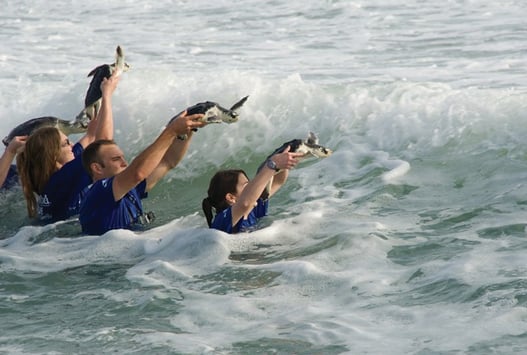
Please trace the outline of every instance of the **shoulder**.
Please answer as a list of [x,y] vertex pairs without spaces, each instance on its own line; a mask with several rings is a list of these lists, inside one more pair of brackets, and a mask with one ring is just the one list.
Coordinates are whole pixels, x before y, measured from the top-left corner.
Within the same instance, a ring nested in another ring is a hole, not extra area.
[[257,204],[255,208],[250,212],[253,212],[257,218],[263,217],[263,216],[267,215],[269,203],[269,201],[268,199],[264,199],[266,200],[260,198],[260,199],[257,200]]
[[102,193],[105,191],[111,191],[111,188],[113,183],[114,177],[109,177],[111,178],[100,179],[93,183],[91,188],[90,189],[90,194],[97,193]]
[[146,191],[147,183],[146,179],[145,179],[135,187],[132,191],[136,190],[135,191],[138,195],[141,198],[145,198],[148,196],[148,192]]
[[86,202],[92,203],[96,200],[104,199],[104,196],[111,196],[113,201],[113,193],[111,188],[112,184],[113,178],[108,178],[106,179],[102,179],[95,182],[88,188],[83,199]]
[[65,164],[50,177],[50,182],[59,184],[75,182],[82,178],[86,179],[91,180],[88,173],[85,170],[82,164],[82,158],[79,154],[71,161]]
[[227,233],[232,233],[233,229],[232,222],[232,208],[230,207],[216,214],[211,225],[211,229],[212,228],[223,231]]
[[91,186],[89,186],[86,190],[81,202],[80,211],[81,215],[88,213],[91,215],[100,213],[106,208],[103,206],[114,205],[113,193],[111,187],[112,178],[95,181]]
[[268,206],[269,204],[269,199],[265,199],[259,198],[257,201],[257,207],[264,206]]
[[78,141],[72,148],[73,153],[75,157],[81,157],[84,150],[84,148]]

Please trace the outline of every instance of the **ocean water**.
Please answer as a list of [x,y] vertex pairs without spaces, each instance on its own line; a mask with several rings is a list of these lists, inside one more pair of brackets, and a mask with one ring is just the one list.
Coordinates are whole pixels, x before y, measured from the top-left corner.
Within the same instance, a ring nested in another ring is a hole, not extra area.
[[[273,1],[60,1],[45,2],[3,0],[0,15],[0,136],[25,119],[48,115],[71,119],[81,110],[88,83],[87,73],[99,64],[112,62],[116,45],[123,46],[131,70],[123,75],[113,99],[117,140],[130,160],[152,141],[174,114],[195,103],[210,100],[228,106],[249,94],[238,123],[211,125],[197,132],[187,156],[144,201],[145,209],[156,212],[156,222],[145,232],[115,230],[100,236],[82,236],[76,220],[40,227],[29,225],[20,189],[0,194],[0,354],[519,354],[527,352],[527,242],[526,234],[527,180],[527,84],[526,65],[527,41],[526,2],[518,0],[381,1],[377,0]],[[257,232],[230,236],[207,228],[200,206],[211,176],[220,168],[244,168],[251,177],[265,156],[285,141],[306,136],[309,131],[316,132],[323,144],[335,151],[328,159],[307,161],[292,171],[286,185],[271,200],[270,212]]]

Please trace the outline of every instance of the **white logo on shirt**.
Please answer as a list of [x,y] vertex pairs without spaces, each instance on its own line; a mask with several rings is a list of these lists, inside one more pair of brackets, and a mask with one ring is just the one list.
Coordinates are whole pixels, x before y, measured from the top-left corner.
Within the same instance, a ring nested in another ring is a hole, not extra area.
[[39,205],[44,206],[50,206],[51,204],[46,194],[41,196],[40,195],[39,201]]

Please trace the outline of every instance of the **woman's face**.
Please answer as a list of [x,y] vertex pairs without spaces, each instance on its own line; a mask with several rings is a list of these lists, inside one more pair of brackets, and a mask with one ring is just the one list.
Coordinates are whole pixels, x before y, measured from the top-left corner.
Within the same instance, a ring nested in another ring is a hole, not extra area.
[[249,181],[247,177],[242,173],[240,173],[238,177],[238,181],[236,187],[236,191],[235,196],[238,197],[239,197],[247,185]]
[[60,153],[57,162],[60,166],[60,167],[67,163],[75,159],[72,149],[72,144],[69,140],[67,136],[61,132],[60,133]]

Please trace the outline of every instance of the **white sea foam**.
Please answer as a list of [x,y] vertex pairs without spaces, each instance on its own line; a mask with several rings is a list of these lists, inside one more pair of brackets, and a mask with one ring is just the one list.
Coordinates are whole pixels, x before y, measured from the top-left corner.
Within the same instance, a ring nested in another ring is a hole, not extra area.
[[[198,131],[185,158],[143,203],[158,216],[151,229],[141,232],[113,231],[101,236],[80,236],[80,227],[73,221],[41,227],[28,226],[20,189],[0,195],[0,265],[4,314],[0,351],[18,353],[89,352],[288,353],[349,353],[516,352],[525,351],[524,273],[526,187],[525,182],[527,84],[522,55],[527,47],[524,34],[525,3],[519,1],[493,2],[350,1],[292,2],[167,1],[155,2],[32,2],[24,0],[2,4],[0,44],[0,136],[6,135],[13,126],[29,118],[50,115],[68,119],[80,112],[89,80],[87,73],[99,64],[112,62],[116,45],[123,46],[131,70],[123,74],[113,100],[116,137],[129,160],[150,143],[172,116],[189,106],[207,99],[228,106],[249,94],[238,123],[212,125]],[[311,130],[335,153],[327,159],[305,161],[291,171],[287,184],[271,199],[270,212],[257,232],[233,236],[208,229],[199,208],[211,175],[219,168],[244,168],[251,177],[262,160],[284,141],[304,137]]]

